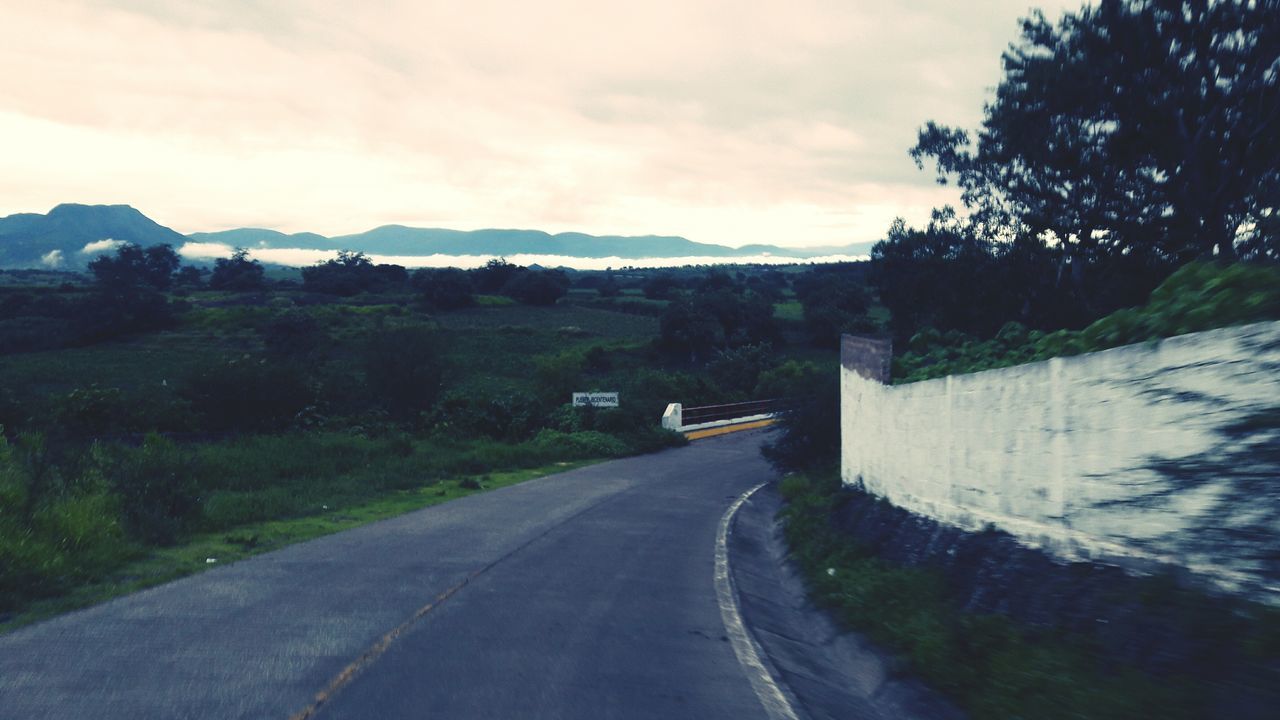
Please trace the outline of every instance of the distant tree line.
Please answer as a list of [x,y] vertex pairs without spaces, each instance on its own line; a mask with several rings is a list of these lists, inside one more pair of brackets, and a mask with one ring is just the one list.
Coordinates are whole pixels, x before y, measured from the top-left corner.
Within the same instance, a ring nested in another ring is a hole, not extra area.
[[[184,264],[170,245],[145,247],[127,243],[89,263],[90,285],[66,285],[61,288],[24,288],[15,292],[0,291],[0,354],[44,350],[93,343],[131,333],[154,331],[171,325],[176,312],[189,305],[182,297],[199,288],[229,293],[259,293],[273,288],[284,289],[298,285],[288,280],[269,281],[262,263],[251,258],[247,250],[238,247],[229,257],[215,259],[211,271]],[[426,310],[447,311],[473,305],[477,294],[504,295],[527,305],[553,305],[567,293],[571,282],[564,271],[519,267],[498,258],[470,272],[453,268],[408,270],[400,265],[374,263],[362,253],[342,251],[336,257],[301,270],[301,292],[347,298],[366,293],[416,294]]]

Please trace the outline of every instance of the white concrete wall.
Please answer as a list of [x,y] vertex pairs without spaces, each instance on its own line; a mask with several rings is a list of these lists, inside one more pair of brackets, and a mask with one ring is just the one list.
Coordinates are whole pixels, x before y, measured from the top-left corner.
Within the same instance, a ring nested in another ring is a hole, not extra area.
[[912,511],[974,531],[991,524],[1066,559],[1088,559],[1138,566],[1153,562],[1178,564],[1229,588],[1273,600],[1280,598],[1280,333],[1280,323],[1266,323],[1199,333],[1074,357],[897,386],[886,386],[842,369],[843,479]]

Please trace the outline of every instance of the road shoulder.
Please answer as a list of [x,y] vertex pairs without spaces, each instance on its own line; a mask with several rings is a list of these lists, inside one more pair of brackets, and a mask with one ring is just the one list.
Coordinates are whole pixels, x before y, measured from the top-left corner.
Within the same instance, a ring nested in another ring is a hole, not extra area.
[[893,674],[894,659],[856,634],[841,630],[827,614],[809,601],[801,575],[788,559],[781,527],[775,518],[783,502],[772,484],[755,493],[739,510],[728,543],[731,571],[746,625],[798,703],[797,713],[815,719],[835,718],[898,719],[963,719],[962,712],[912,678]]

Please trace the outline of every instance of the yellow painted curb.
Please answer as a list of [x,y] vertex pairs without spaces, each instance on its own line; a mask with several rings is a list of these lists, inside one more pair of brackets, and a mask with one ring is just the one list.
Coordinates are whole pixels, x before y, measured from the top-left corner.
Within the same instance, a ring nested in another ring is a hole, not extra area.
[[740,431],[764,427],[776,423],[774,419],[762,420],[695,431],[685,433],[685,437],[689,440],[694,440],[717,436]]

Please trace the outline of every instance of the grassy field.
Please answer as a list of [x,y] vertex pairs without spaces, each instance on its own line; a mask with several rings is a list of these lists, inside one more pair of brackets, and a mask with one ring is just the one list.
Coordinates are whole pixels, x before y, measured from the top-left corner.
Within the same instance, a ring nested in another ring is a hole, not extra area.
[[781,302],[775,304],[775,317],[781,320],[795,322],[799,322],[803,320],[803,308],[801,303],[796,300],[790,300]]

